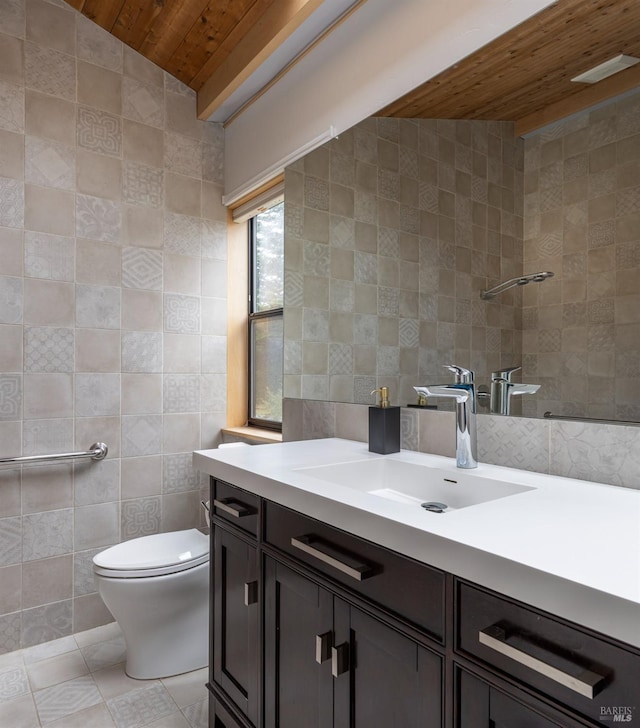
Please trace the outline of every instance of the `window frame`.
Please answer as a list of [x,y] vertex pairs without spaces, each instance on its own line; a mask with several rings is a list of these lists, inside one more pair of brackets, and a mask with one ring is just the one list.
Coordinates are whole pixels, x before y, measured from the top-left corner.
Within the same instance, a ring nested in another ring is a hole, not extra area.
[[[247,425],[282,432],[282,421],[277,421],[254,417],[255,391],[254,362],[255,358],[254,349],[253,323],[257,321],[281,318],[284,324],[284,306],[259,311],[255,311],[257,276],[256,256],[257,240],[257,217],[262,210],[259,210],[256,214],[247,220],[248,244],[248,285],[247,344]],[[265,208],[274,207],[282,202],[278,202]],[[284,260],[283,262],[283,285],[284,283]],[[282,372],[282,385],[284,382],[284,372]]]

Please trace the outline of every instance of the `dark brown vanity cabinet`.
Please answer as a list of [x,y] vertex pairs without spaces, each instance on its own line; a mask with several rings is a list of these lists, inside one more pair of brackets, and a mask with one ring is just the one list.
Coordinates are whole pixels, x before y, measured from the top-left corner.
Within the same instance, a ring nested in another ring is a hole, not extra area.
[[267,557],[265,567],[265,728],[386,728],[391,725],[406,728],[436,728],[441,725],[441,657],[381,621],[359,609],[274,559]]
[[616,722],[640,728],[640,654],[639,650],[451,575],[225,483],[213,481],[212,547],[213,551],[210,728],[594,728]]

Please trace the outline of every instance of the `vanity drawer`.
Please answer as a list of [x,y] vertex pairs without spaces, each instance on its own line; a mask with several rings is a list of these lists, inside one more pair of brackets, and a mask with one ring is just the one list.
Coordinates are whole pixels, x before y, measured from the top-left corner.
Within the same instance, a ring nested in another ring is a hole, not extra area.
[[587,631],[580,627],[459,581],[457,587],[458,611],[457,650],[477,659],[595,721],[612,721],[612,711],[630,711],[624,723],[631,726],[640,726],[640,705],[638,701],[640,681],[640,651]]
[[211,508],[215,516],[230,523],[253,536],[257,536],[258,530],[260,498],[255,495],[223,481],[212,479],[212,495]]
[[265,541],[299,561],[364,597],[409,621],[442,642],[444,633],[445,578],[444,573],[377,545],[271,502],[265,502]]

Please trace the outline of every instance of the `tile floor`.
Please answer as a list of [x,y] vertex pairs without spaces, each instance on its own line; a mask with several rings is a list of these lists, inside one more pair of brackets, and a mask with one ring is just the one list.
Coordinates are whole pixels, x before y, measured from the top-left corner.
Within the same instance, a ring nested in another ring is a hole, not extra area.
[[125,644],[117,623],[113,623],[85,632],[0,656],[0,728],[139,728],[146,726],[157,728],[208,728],[207,675],[207,668],[160,680],[134,680],[126,676],[124,669]]

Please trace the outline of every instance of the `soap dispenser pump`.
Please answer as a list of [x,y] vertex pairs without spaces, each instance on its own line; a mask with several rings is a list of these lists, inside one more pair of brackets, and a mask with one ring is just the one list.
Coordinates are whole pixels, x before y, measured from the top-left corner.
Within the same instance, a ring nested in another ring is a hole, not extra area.
[[369,451],[381,454],[390,454],[400,451],[400,406],[390,406],[389,399],[389,388],[384,386],[372,391],[371,394],[379,393],[380,397],[378,405],[369,407]]

